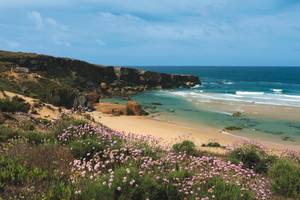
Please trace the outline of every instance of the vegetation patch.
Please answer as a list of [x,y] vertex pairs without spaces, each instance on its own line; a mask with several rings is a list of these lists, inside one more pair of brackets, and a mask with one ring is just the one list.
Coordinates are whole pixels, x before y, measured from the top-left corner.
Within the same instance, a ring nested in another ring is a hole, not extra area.
[[27,113],[29,111],[30,107],[30,105],[23,100],[23,99],[16,96],[15,96],[11,98],[12,99],[8,98],[0,99],[0,111],[3,112],[22,112]]
[[243,128],[242,127],[232,126],[227,126],[229,127],[225,127],[224,130],[229,131],[233,131],[242,130]]
[[260,147],[256,145],[252,144],[246,144],[241,146],[240,146],[229,152],[228,157],[229,160],[233,163],[237,164],[241,163],[246,167],[254,170],[255,172],[260,173],[267,173],[268,170],[272,164],[276,161],[277,157],[268,154]]
[[226,148],[219,143],[217,142],[210,142],[206,144],[202,144],[202,147],[209,147],[222,148]]
[[172,148],[176,153],[185,153],[189,155],[193,155],[195,154],[197,150],[196,149],[196,145],[191,141],[186,140],[180,143],[174,144]]
[[279,159],[270,169],[268,173],[268,174],[271,179],[272,188],[274,192],[275,193],[283,196],[297,199],[300,198],[300,166],[297,162],[287,159]]

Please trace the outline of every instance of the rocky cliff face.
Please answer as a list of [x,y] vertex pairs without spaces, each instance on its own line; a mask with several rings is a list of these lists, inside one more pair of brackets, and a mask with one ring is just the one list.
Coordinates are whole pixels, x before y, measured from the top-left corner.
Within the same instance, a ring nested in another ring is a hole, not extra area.
[[[85,101],[82,97],[82,95],[86,96],[90,93],[96,93],[99,97],[116,96],[127,96],[149,89],[154,89],[159,88],[166,89],[182,87],[191,87],[200,83],[198,77],[189,75],[174,75],[147,71],[123,67],[103,66],[91,64],[83,61],[64,58],[60,58],[43,55],[27,53],[19,53],[3,51],[0,51],[0,59],[1,73],[6,70],[12,70],[19,73],[26,74],[35,74],[40,77],[37,82],[41,85],[40,90],[43,90],[43,83],[47,82],[49,88],[46,88],[49,92],[42,95],[35,91],[32,86],[28,86],[28,81],[23,80],[22,84],[26,85],[24,92],[33,93],[38,96],[47,96],[45,98],[60,102],[64,99],[69,101],[77,97],[76,103]],[[16,86],[21,83],[15,83]],[[68,90],[67,95],[65,90]],[[77,99],[80,97],[80,101]]]

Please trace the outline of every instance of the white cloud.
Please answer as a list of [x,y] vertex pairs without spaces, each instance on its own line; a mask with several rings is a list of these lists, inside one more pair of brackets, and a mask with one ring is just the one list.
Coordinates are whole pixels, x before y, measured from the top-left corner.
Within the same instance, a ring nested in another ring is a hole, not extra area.
[[[247,59],[249,54],[263,57],[262,49],[270,54],[277,49],[287,50],[285,56],[290,57],[289,49],[298,49],[300,42],[299,30],[300,25],[298,20],[300,16],[299,0],[182,0],[178,1],[170,0],[59,0],[0,0],[0,19],[2,28],[0,35],[4,38],[30,46],[37,45],[41,48],[60,51],[80,52],[84,55],[91,55],[110,52],[113,58],[120,49],[125,53],[131,54],[134,48],[138,57],[154,52],[153,58],[159,54],[164,55],[170,46],[171,52],[176,52],[180,55],[190,54],[189,49],[194,52],[201,52],[204,58],[214,58],[215,53],[222,54],[224,58],[232,53]],[[25,13],[29,16],[23,19]],[[71,46],[73,48],[61,48]]]
[[70,42],[67,41],[68,34],[67,33],[68,29],[66,26],[59,23],[54,19],[50,17],[43,17],[40,12],[34,11],[32,11],[28,13],[29,20],[30,19],[35,25],[36,29],[46,35],[43,36],[49,36],[53,42],[57,45],[68,47],[72,46],[71,45]]
[[106,44],[103,40],[99,39],[97,39],[96,42],[99,46],[105,46]]
[[32,11],[28,13],[28,16],[33,22],[36,26],[37,29],[41,30],[44,26],[44,20],[39,12],[35,11]]

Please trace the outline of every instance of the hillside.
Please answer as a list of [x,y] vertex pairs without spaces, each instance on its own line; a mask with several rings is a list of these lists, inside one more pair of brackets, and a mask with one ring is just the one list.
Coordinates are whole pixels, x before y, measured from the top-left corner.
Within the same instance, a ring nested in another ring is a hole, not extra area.
[[100,97],[121,96],[127,96],[150,89],[167,89],[181,87],[191,87],[201,82],[198,77],[187,75],[174,75],[147,71],[123,67],[108,66],[104,66],[92,64],[83,61],[65,58],[61,58],[30,53],[11,52],[5,51],[0,51],[0,89],[15,92],[40,99],[46,102],[59,106],[71,107],[75,106],[86,106],[89,101],[94,101]]
[[[56,199],[77,200],[102,199],[106,200],[119,199],[143,199],[160,200],[164,199],[181,200],[206,200],[210,199],[223,200],[251,200],[272,199],[276,200],[287,199],[299,199],[300,169],[298,152],[286,152],[279,156],[273,153],[263,145],[252,143],[243,143],[236,146],[221,147],[219,143],[209,143],[204,145],[210,148],[224,148],[225,154],[217,154],[208,152],[196,147],[192,141],[185,140],[170,146],[163,141],[150,135],[138,134],[128,134],[110,129],[86,113],[75,112],[46,104],[40,103],[39,100],[8,92],[2,92],[0,98],[0,199],[40,199],[51,200]],[[33,108],[37,109],[35,115],[31,112]],[[39,104],[39,109],[34,105]],[[47,111],[47,117],[43,114]]]

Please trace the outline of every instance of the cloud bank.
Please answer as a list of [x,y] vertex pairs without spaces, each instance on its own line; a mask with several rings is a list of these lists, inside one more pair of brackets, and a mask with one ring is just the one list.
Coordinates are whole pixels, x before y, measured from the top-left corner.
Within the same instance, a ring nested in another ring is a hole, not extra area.
[[0,0],[0,49],[29,51],[74,57],[105,64],[134,65],[283,65],[288,66],[300,65],[300,20],[300,0],[246,0],[242,1],[234,0],[184,0],[176,2],[172,0],[155,0],[151,1],[141,0],[74,0],[46,1],[30,0],[26,1],[18,0],[5,1]]

